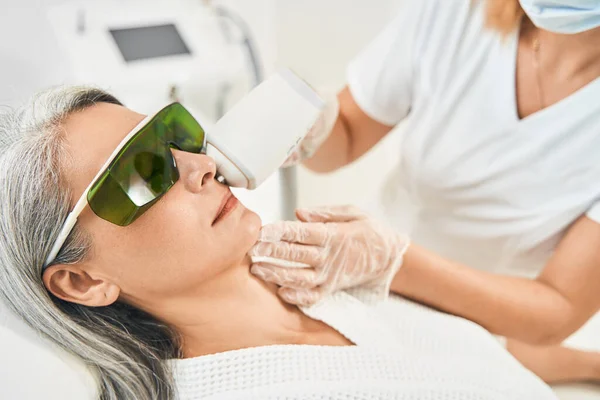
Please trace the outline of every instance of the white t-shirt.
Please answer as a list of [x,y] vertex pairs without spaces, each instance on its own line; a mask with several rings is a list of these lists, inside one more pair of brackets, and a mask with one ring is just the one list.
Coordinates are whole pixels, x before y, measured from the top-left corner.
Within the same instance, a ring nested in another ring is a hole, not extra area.
[[[539,273],[569,225],[586,212],[589,217],[600,223],[600,78],[559,102],[520,121],[517,113],[515,80],[518,31],[505,38],[484,26],[484,1],[458,0],[406,0],[398,16],[349,66],[348,83],[354,99],[364,112],[381,123],[393,126],[405,119],[396,167],[389,177],[381,199],[386,215],[398,223],[412,219],[413,240],[445,256],[473,267],[506,274],[533,277]],[[408,197],[413,210],[400,200]]]

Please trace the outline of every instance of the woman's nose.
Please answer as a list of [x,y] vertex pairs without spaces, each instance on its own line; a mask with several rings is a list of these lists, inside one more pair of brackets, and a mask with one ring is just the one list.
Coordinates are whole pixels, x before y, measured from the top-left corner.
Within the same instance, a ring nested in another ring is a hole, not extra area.
[[192,153],[176,150],[172,150],[179,173],[180,180],[190,192],[199,192],[203,186],[214,179],[216,174],[216,164],[214,160],[206,155]]

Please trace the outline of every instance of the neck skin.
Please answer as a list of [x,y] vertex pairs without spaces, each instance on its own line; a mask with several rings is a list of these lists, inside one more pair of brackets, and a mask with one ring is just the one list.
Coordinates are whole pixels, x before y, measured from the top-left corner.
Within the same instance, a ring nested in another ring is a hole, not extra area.
[[326,325],[303,314],[297,307],[284,303],[277,295],[277,287],[260,281],[249,272],[251,261],[247,258],[238,266],[227,270],[200,288],[198,292],[186,297],[180,297],[161,305],[159,310],[154,309],[150,312],[176,328],[182,338],[183,357],[187,358],[245,348],[279,344],[315,344],[318,334],[330,328]]
[[540,47],[541,66],[547,76],[554,76],[560,80],[566,80],[583,75],[593,78],[600,76],[600,41],[600,27],[576,34],[560,34],[548,31],[535,27],[531,21],[525,17],[523,21],[522,34],[528,40],[539,39]]

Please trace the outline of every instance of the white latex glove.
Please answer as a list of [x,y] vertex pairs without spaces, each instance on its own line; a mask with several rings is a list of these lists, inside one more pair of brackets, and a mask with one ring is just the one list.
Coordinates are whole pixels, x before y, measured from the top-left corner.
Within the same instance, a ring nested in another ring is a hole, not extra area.
[[288,167],[299,163],[306,159],[311,158],[322,144],[329,136],[338,118],[339,112],[339,102],[335,93],[320,93],[325,102],[325,107],[321,114],[310,130],[297,147],[290,155],[282,165],[284,167]]
[[308,268],[291,268],[264,262],[257,262],[252,265],[251,272],[265,281],[280,285],[279,294],[282,299],[289,303],[305,306],[312,305],[326,295],[339,290],[360,286],[372,288],[380,299],[387,298],[392,279],[402,264],[403,256],[409,244],[408,238],[384,226],[351,205],[300,210],[296,212],[300,221],[282,221],[262,227],[259,242],[248,252],[252,258],[270,257],[294,262],[308,264]]

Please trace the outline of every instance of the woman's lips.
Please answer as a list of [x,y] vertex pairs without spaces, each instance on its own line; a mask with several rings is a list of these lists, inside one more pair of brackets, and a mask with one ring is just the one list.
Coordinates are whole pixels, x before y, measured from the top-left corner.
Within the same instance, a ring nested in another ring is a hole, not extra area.
[[214,220],[212,225],[214,225],[218,222],[226,217],[239,203],[238,199],[229,191],[224,197],[223,201],[217,214]]

